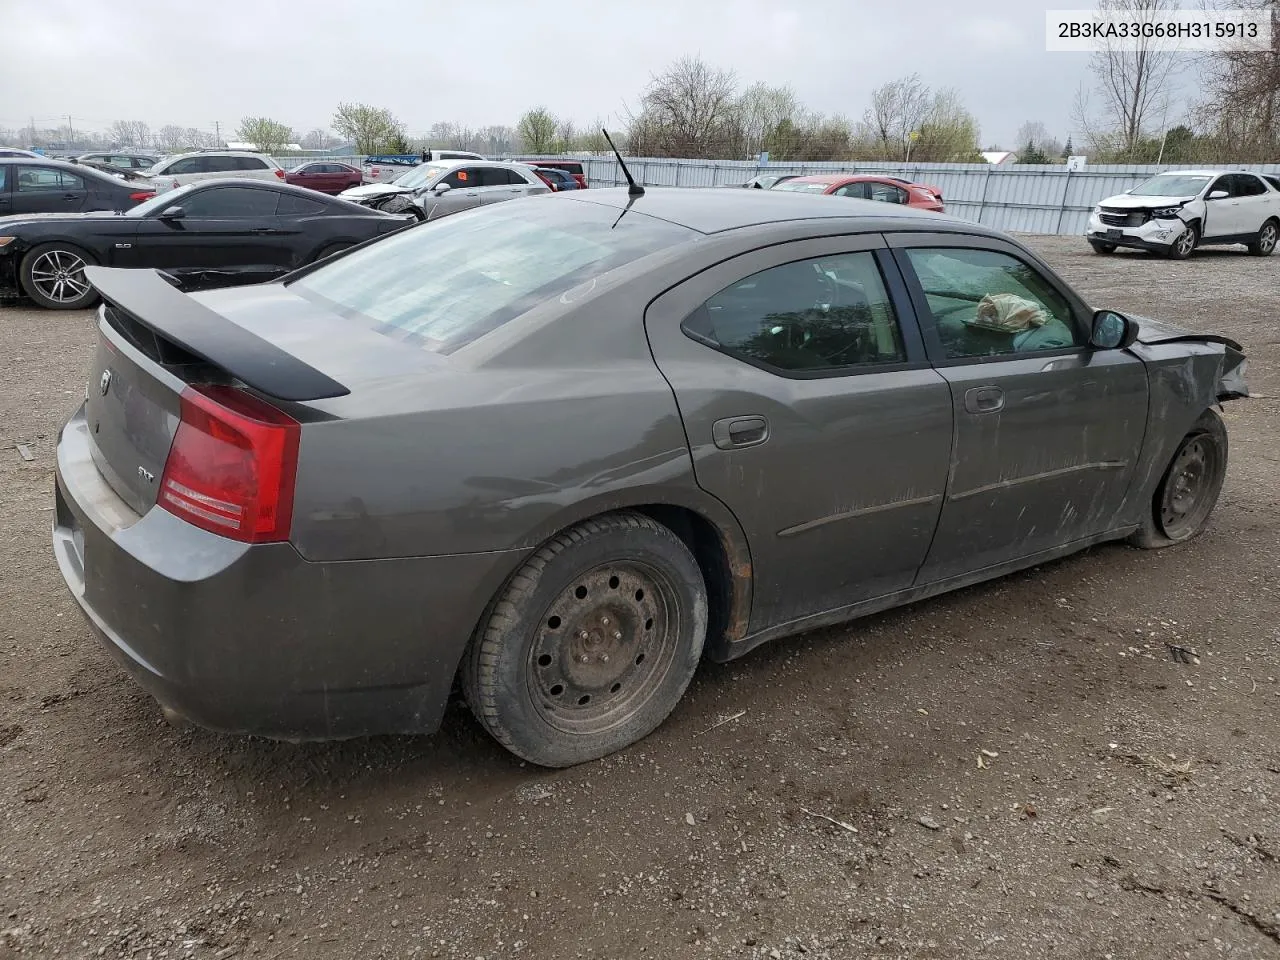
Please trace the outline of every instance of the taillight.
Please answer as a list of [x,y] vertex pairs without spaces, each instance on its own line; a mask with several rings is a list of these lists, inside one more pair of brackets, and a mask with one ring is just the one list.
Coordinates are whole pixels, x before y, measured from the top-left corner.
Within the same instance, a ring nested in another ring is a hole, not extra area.
[[136,203],[144,201],[153,198],[155,194],[154,191],[141,191],[141,192],[130,193],[130,200]]
[[281,168],[277,168],[273,171],[277,177],[281,179],[285,179],[285,171]]
[[229,386],[202,385],[185,387],[181,396],[181,418],[160,481],[158,505],[193,525],[236,541],[256,543],[288,540],[290,532],[300,430],[299,422],[254,396]]

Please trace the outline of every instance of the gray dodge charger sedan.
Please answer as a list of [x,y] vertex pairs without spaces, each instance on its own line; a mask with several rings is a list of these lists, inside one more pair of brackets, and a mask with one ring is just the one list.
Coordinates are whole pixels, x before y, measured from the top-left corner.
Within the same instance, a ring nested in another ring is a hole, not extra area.
[[646,736],[674,709],[703,655],[723,662],[770,640],[985,580],[1113,539],[1153,548],[1188,540],[1203,529],[1224,483],[1228,440],[1216,404],[1248,393],[1238,344],[1090,307],[1030,250],[990,229],[906,208],[773,191],[587,190],[491,205],[407,230],[269,283],[187,296],[154,272],[88,268],[104,300],[85,400],[58,436],[53,546],[66,583],[108,650],[169,713],[214,729],[296,740],[435,730],[456,679],[483,727],[518,756],[553,767],[597,758]]

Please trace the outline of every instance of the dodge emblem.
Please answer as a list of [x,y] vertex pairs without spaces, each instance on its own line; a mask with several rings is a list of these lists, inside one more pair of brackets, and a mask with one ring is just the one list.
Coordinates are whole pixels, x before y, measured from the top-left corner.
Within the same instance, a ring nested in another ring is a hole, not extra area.
[[101,395],[106,395],[109,389],[112,379],[112,375],[109,369],[103,371],[99,385]]

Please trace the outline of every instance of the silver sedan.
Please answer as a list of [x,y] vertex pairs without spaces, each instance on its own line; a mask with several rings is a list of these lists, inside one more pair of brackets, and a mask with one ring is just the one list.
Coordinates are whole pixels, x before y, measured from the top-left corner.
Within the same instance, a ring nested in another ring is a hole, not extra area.
[[432,220],[478,206],[550,192],[550,188],[527,165],[493,161],[452,160],[422,164],[411,169],[391,183],[373,183],[351,188],[339,194],[342,198],[390,213],[410,213],[422,220]]

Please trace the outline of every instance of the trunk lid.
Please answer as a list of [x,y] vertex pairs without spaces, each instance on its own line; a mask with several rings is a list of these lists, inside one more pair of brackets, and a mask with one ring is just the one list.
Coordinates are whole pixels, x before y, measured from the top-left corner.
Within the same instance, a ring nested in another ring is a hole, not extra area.
[[[89,267],[85,274],[105,300],[98,317],[98,341],[86,388],[86,413],[95,464],[113,490],[140,515],[155,505],[165,463],[181,418],[181,393],[189,383],[240,383],[305,420],[308,403],[348,396],[351,384],[366,385],[376,380],[423,372],[449,363],[443,356],[411,349],[296,296],[281,284],[261,284],[188,296],[175,288],[154,271]],[[341,415],[328,408],[322,414],[317,408],[311,417]]]

